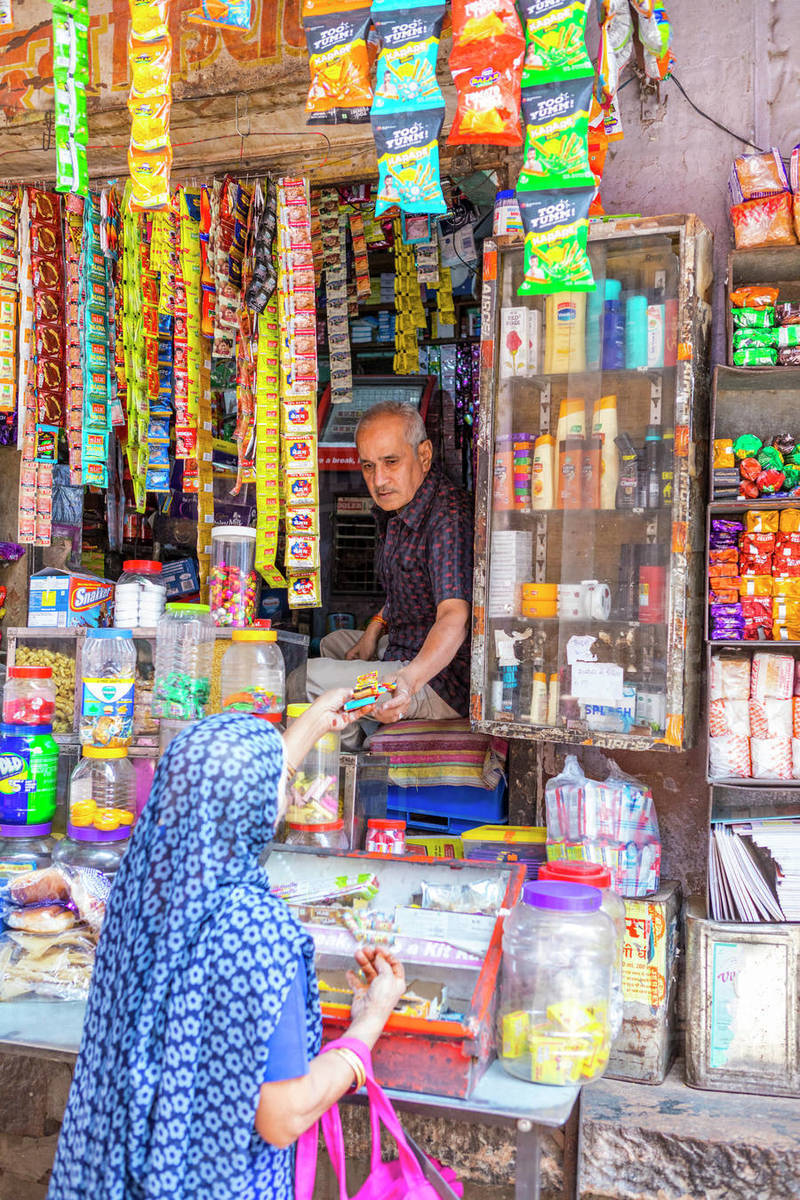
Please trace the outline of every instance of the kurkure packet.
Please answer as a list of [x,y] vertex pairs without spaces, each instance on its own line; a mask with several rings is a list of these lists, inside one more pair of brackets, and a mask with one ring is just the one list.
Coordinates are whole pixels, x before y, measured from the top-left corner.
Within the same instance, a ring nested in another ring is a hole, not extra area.
[[523,88],[541,83],[593,76],[594,69],[585,44],[585,27],[589,0],[522,0],[520,7],[526,35],[526,51],[522,82]]
[[370,8],[364,7],[354,11],[322,13],[304,19],[310,66],[311,80],[306,107],[308,124],[364,123],[368,121],[373,95],[370,79],[370,64],[366,41],[370,22]]
[[569,187],[596,186],[596,181],[590,167],[588,147],[588,119],[592,98],[593,80],[586,78],[557,83],[547,83],[522,90],[522,108],[526,126],[524,161],[517,187],[522,191]]
[[372,112],[377,113],[443,106],[444,99],[436,77],[436,66],[439,41],[445,9],[444,3],[436,5],[407,3],[401,6],[376,0],[372,9],[372,18],[382,45],[377,64],[375,95]]
[[592,187],[565,191],[518,192],[517,196],[525,232],[524,253],[524,280],[518,291],[519,296],[545,294],[561,291],[592,291],[595,287],[591,266],[586,249],[588,234],[588,212],[594,192]]
[[440,184],[438,138],[444,118],[444,107],[408,113],[385,113],[373,115],[372,122],[379,168],[378,190],[375,213],[376,218],[395,204],[403,211],[413,213],[445,214],[446,207]]

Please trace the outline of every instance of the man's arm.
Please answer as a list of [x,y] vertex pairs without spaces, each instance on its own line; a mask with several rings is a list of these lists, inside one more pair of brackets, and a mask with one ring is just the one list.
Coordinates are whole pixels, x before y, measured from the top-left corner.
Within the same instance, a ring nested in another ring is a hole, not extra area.
[[394,694],[383,704],[374,710],[370,715],[383,723],[391,723],[403,719],[408,709],[411,698],[452,661],[468,634],[471,606],[466,600],[451,598],[438,603],[436,619],[416,657],[396,675],[397,688]]

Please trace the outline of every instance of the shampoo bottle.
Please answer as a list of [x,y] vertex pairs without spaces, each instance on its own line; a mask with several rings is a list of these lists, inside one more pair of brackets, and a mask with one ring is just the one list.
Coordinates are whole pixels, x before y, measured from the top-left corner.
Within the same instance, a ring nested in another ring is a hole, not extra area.
[[555,293],[547,297],[545,313],[545,374],[585,372],[586,366],[585,331],[586,311],[586,293]]
[[613,509],[616,505],[616,497],[619,474],[619,455],[615,440],[618,433],[617,410],[617,395],[611,394],[596,400],[593,411],[592,435],[602,435],[603,440],[601,451],[599,508],[604,509]]

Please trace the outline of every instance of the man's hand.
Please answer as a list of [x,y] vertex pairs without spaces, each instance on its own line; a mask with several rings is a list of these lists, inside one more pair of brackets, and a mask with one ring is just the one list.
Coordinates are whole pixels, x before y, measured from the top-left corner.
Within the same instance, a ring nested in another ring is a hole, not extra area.
[[405,671],[401,670],[395,677],[386,679],[380,682],[395,682],[397,686],[394,692],[390,695],[369,714],[371,718],[381,723],[395,723],[405,718],[411,705],[411,701],[416,689]]
[[358,641],[344,656],[347,661],[359,660],[366,661],[371,661],[377,658],[378,645],[384,628],[381,622],[372,619],[368,624]]

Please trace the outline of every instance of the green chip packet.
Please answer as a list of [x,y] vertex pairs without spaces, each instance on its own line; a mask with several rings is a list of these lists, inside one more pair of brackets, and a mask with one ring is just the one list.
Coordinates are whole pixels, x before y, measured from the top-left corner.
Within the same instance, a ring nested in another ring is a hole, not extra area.
[[732,308],[731,311],[734,327],[738,328],[765,329],[775,325],[775,311],[773,306],[762,308]]
[[590,168],[588,148],[588,119],[592,96],[593,81],[589,78],[542,84],[522,90],[522,110],[526,127],[523,164],[517,186],[522,191],[559,188],[594,187],[596,182]]
[[586,48],[585,31],[589,0],[521,0],[520,11],[526,34],[526,47],[522,81],[522,88],[542,83],[594,76],[594,67]]
[[588,213],[594,194],[593,188],[528,192],[518,191],[517,196],[525,232],[524,253],[524,280],[517,293],[521,296],[547,294],[563,291],[585,292],[595,290],[596,285],[586,247],[588,238]]

